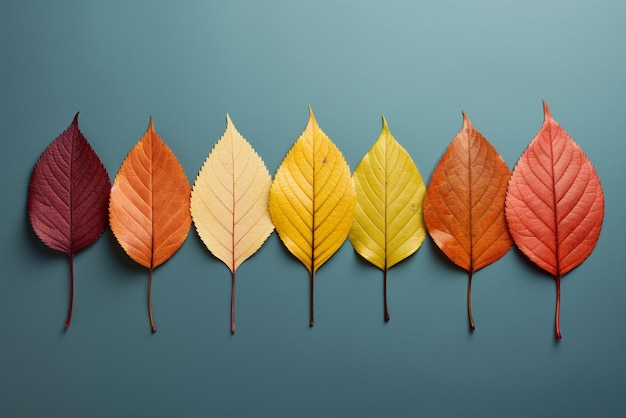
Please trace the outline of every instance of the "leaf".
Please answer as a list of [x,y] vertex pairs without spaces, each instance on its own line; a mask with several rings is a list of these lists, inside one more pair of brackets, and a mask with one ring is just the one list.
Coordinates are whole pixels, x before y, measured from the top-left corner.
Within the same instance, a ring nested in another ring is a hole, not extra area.
[[341,247],[347,236],[353,221],[356,198],[354,186],[348,165],[340,151],[319,127],[309,107],[309,121],[305,129],[286,156],[276,173],[270,190],[269,207],[272,220],[281,239],[289,251],[304,264],[310,274],[310,326],[314,326],[314,281],[316,271]]
[[463,111],[463,126],[446,151],[434,171],[426,193],[424,204],[424,217],[427,229],[436,244],[455,264],[469,272],[467,297],[468,317],[471,331],[475,329],[471,308],[471,286],[473,273],[501,258],[513,245],[507,230],[504,214],[504,201],[510,172],[504,160],[482,134],[474,128],[466,114]]
[[604,196],[598,175],[586,155],[563,128],[553,119],[544,100],[544,121],[541,128],[517,163],[510,178],[506,199],[506,217],[511,235],[518,248],[533,262],[554,276],[557,290],[555,321],[555,337],[561,339],[559,322],[560,308],[560,284],[562,276],[583,262],[592,252],[598,240],[604,216]]
[[109,211],[111,228],[116,238],[126,253],[136,262],[149,269],[148,304],[152,332],[156,332],[152,312],[151,290],[153,269],[168,260],[184,242],[188,234],[191,222],[189,207],[190,199],[190,186],[184,171],[175,156],[155,131],[151,119],[146,133],[130,152],[122,164],[115,178],[111,192]]
[[76,253],[94,242],[101,236],[108,224],[107,209],[110,186],[110,179],[103,164],[79,129],[77,113],[69,127],[48,146],[39,158],[34,166],[28,188],[27,211],[32,228],[44,244],[53,249],[69,255],[70,267],[70,303],[65,328],[70,326],[73,304],[74,285],[73,258]]
[[191,215],[198,233],[206,247],[231,270],[231,334],[235,332],[234,312],[236,269],[259,249],[274,229],[268,209],[271,177],[263,161],[249,144],[237,130],[227,114],[227,123],[225,132],[206,159],[195,181],[191,195]]
[[357,198],[354,221],[349,234],[349,238],[357,253],[383,271],[384,313],[385,322],[389,320],[386,291],[387,287],[387,273],[388,269],[417,251],[425,237],[426,231],[423,219],[422,208],[425,192],[425,186],[418,169],[405,149],[401,147],[391,134],[384,116],[383,125],[380,136],[356,168],[353,175]]

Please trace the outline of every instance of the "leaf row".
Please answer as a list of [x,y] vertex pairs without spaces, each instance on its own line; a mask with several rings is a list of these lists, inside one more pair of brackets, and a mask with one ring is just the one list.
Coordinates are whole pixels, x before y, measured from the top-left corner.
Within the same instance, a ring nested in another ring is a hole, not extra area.
[[470,329],[475,330],[471,307],[471,285],[474,272],[498,260],[515,244],[532,261],[555,277],[557,288],[554,336],[561,338],[559,316],[561,277],[589,257],[598,240],[604,216],[604,194],[597,174],[584,152],[554,119],[544,101],[544,123],[511,172],[498,152],[463,113],[463,126],[443,154],[427,187],[409,153],[394,139],[384,118],[380,135],[352,173],[341,152],[319,126],[309,107],[309,121],[272,178],[265,164],[227,116],[224,134],[211,150],[191,187],[180,162],[155,130],[151,118],[145,134],[129,152],[112,183],[103,165],[78,127],[78,113],[68,128],[48,146],[35,164],[29,183],[27,209],[32,228],[45,245],[69,255],[71,291],[66,327],[71,323],[74,288],[73,259],[77,252],[96,241],[108,226],[128,256],[149,270],[148,307],[151,329],[156,332],[152,309],[152,278],[154,269],[172,257],[187,238],[192,221],[204,245],[231,270],[231,332],[235,334],[235,293],[237,268],[263,245],[275,228],[285,247],[308,269],[310,284],[310,326],[314,325],[315,272],[349,239],[358,254],[383,272],[384,320],[389,321],[386,286],[388,269],[418,251],[427,233],[453,263],[468,272],[467,310]]

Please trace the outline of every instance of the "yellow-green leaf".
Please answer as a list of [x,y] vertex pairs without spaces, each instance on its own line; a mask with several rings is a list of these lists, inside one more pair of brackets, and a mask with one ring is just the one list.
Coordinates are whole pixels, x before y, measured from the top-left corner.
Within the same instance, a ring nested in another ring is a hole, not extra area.
[[314,284],[315,272],[341,247],[349,232],[353,221],[356,196],[353,182],[348,165],[338,148],[319,127],[309,107],[309,121],[305,129],[285,158],[276,173],[270,191],[269,208],[272,220],[281,239],[290,252],[302,262],[310,273],[310,325],[314,326]]
[[241,134],[237,130],[227,114],[227,125],[224,133],[206,159],[195,181],[191,196],[191,215],[198,233],[206,247],[231,270],[231,332],[235,333],[234,312],[235,288],[235,274],[238,267],[259,249],[274,229],[269,213],[268,206],[271,177],[263,161]]
[[426,189],[419,171],[408,153],[392,136],[383,116],[383,126],[380,136],[358,165],[353,175],[357,197],[354,222],[349,234],[349,238],[357,253],[383,271],[384,288],[384,310],[385,320],[389,321],[386,292],[387,270],[399,262],[416,252],[424,240],[426,233],[422,211],[422,206]]

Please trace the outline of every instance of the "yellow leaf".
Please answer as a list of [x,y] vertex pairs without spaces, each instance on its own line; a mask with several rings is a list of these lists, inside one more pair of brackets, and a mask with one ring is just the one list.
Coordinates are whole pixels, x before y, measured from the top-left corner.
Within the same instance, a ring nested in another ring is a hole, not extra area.
[[314,283],[315,273],[341,246],[345,240],[352,225],[356,198],[354,186],[348,165],[340,151],[319,127],[309,107],[309,121],[305,129],[285,158],[276,173],[270,191],[269,208],[272,219],[280,238],[291,253],[303,263],[310,273],[310,325],[314,326]]
[[384,287],[384,310],[385,320],[389,321],[386,292],[387,270],[417,251],[425,237],[426,231],[423,219],[422,206],[426,189],[420,173],[408,153],[392,136],[383,116],[383,126],[380,136],[356,168],[353,176],[357,195],[354,222],[350,231],[349,238],[358,254],[383,271]]
[[191,215],[198,233],[206,247],[231,270],[231,332],[235,333],[234,314],[235,284],[235,271],[242,263],[259,249],[274,229],[269,213],[268,206],[271,177],[264,163],[251,146],[236,129],[228,114],[226,130],[206,159],[195,181],[191,196]]

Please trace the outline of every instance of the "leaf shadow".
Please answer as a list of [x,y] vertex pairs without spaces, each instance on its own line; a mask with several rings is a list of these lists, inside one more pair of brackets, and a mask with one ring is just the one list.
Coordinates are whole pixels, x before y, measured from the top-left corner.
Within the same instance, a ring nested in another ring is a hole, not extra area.
[[[353,250],[352,253],[354,254],[354,258],[359,266],[356,266],[360,269],[362,268],[364,269],[377,268],[357,252],[353,246]],[[404,261],[406,260],[402,260],[402,262]]]
[[[527,257],[518,247],[514,245],[514,249],[513,251],[517,254],[516,258],[518,262],[518,266],[526,270],[527,270],[528,274],[524,274],[525,278],[528,277],[532,280],[537,284],[545,284],[546,279],[550,279],[555,280],[555,277],[551,274],[544,270]],[[561,340],[554,335],[553,341],[553,345],[555,348],[560,347],[560,342]]]
[[[110,228],[107,227],[100,239],[104,239],[107,243],[107,247],[110,251],[111,254],[124,269],[133,272],[132,277],[143,280],[147,274],[146,268],[133,261],[126,253],[121,246]],[[114,278],[115,279],[126,282],[129,278],[123,277],[121,275],[113,274]]]
[[42,242],[40,238],[36,234],[31,226],[27,211],[25,211],[25,215],[23,218],[23,227],[27,232],[23,235],[27,237],[28,247],[34,251],[35,255],[43,259],[55,259],[63,256],[68,257],[64,253],[50,248]]
[[[281,255],[283,259],[281,261],[277,261],[277,263],[287,262],[288,263],[296,263],[302,266],[306,269],[306,266],[302,263],[300,261],[296,256],[291,253],[280,237],[277,231],[274,231],[268,240],[274,235],[278,242],[278,246],[280,249]],[[307,279],[308,281],[308,274]]]
[[206,246],[202,240],[194,227],[192,226],[189,233],[194,237],[190,238],[196,243],[193,245],[196,245],[200,247],[204,253],[208,255],[212,261],[218,262],[220,261]]
[[429,234],[428,237],[428,241],[433,249],[434,254],[439,260],[440,264],[446,271],[453,272],[457,274],[460,272],[465,272],[463,276],[467,281],[467,271],[456,265],[437,245]]
[[534,279],[543,281],[547,278],[554,280],[554,276],[549,273],[530,260],[518,247],[514,245],[512,250],[516,253],[519,266],[525,269],[528,269],[531,274],[528,275]]
[[[32,250],[34,256],[47,262],[62,257],[67,260],[68,255],[63,253],[63,252],[52,249],[45,245],[37,235],[31,226],[27,210],[24,215],[22,225],[26,232],[22,235],[26,237],[28,248]],[[69,328],[63,326],[58,334],[61,336],[66,335]],[[68,268],[68,278],[69,276],[69,266]],[[69,280],[67,285],[69,290]]]
[[[458,276],[463,279],[463,280],[467,288],[469,277],[469,272],[457,265],[443,252],[429,235],[429,240],[428,240],[434,249],[433,253],[439,260],[442,267],[447,271],[451,273],[450,276],[453,277]],[[475,333],[475,330],[472,330],[469,323],[466,327],[466,331],[468,339],[473,337]]]

